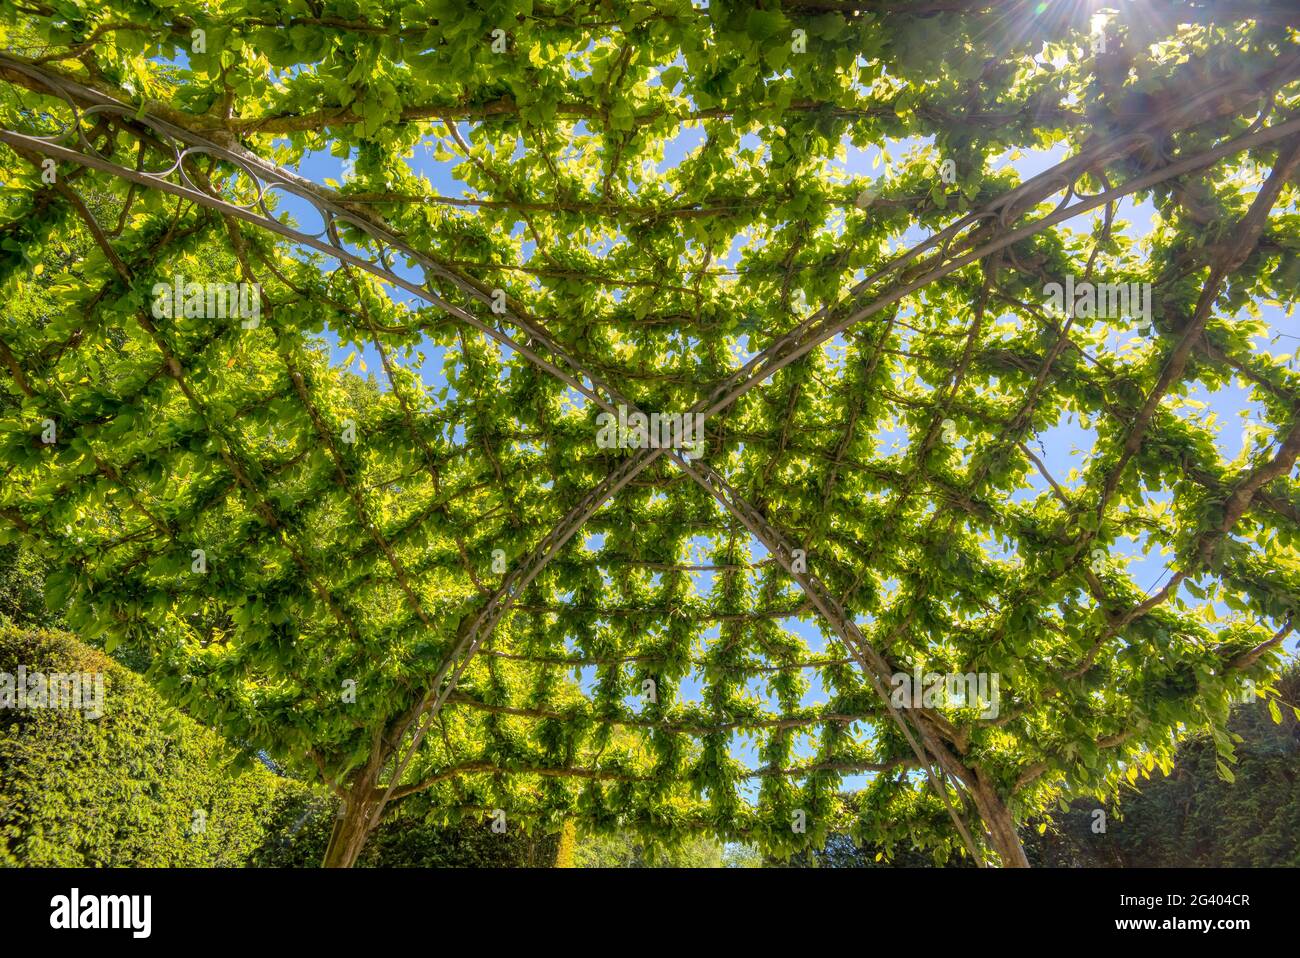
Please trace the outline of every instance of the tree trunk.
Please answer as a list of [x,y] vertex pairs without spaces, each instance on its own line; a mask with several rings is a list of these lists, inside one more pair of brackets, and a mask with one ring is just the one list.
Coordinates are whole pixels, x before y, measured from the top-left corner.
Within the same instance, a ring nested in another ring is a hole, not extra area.
[[939,759],[940,766],[964,785],[971,796],[990,843],[999,856],[1002,867],[1029,868],[1029,863],[1019,839],[1014,816],[994,785],[985,775],[978,764],[970,764],[951,751],[941,735],[942,727],[932,730],[928,724],[918,724],[927,749]]
[[1014,817],[1005,803],[990,783],[976,770],[979,784],[970,791],[991,842],[999,856],[1003,867],[1028,868],[1029,864],[1018,836]]
[[374,814],[380,798],[375,787],[381,763],[373,761],[355,775],[350,783],[338,816],[335,820],[330,839],[322,863],[325,868],[352,868],[360,855],[370,834],[378,824],[378,816]]

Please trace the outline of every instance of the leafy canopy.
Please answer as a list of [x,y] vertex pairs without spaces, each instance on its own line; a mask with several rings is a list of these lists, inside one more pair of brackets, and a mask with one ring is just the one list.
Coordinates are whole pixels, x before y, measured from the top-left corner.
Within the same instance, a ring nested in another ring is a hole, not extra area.
[[[548,357],[511,319],[529,320],[587,372],[578,385],[611,384],[643,411],[683,412],[823,306],[847,316],[856,284],[907,246],[1005,195],[1022,181],[1008,157],[1025,150],[1057,160],[1108,142],[1127,144],[1082,172],[1078,193],[1106,190],[1296,115],[1295,26],[1283,4],[1144,1],[1101,12],[1084,3],[753,4],[460,2],[40,0],[3,10],[4,43],[13,56],[201,136],[319,180],[322,195],[434,261],[437,273],[396,256],[390,271]],[[1298,278],[1294,139],[1226,153],[1136,192],[1156,210],[1145,239],[1120,226],[1117,199],[955,268],[849,325],[709,416],[703,461],[785,536],[891,670],[998,674],[1000,716],[949,703],[916,718],[964,789],[995,796],[1019,816],[1041,812],[1062,790],[1103,792],[1169,761],[1180,729],[1211,728],[1229,767],[1228,704],[1251,676],[1265,692],[1298,597],[1297,374],[1268,347],[1260,305],[1292,303]],[[10,311],[0,339],[3,536],[33,544],[62,566],[47,585],[73,629],[148,652],[150,679],[192,716],[333,784],[385,789],[413,730],[432,682],[494,590],[630,451],[597,447],[594,400],[476,328],[385,280],[210,207],[64,160],[49,184],[34,153],[4,148],[0,278]],[[602,506],[540,572],[474,654],[391,796],[442,817],[496,810],[549,825],[569,817],[667,839],[699,829],[783,854],[824,837],[844,781],[861,785],[855,812],[867,840],[958,847],[950,820],[839,628],[828,627],[778,556],[666,455],[657,458]],[[152,315],[152,287],[185,280],[260,283],[260,320]],[[1151,284],[1151,319],[1066,317],[1045,307],[1044,285],[1064,279]],[[167,156],[142,120],[104,113],[81,124],[95,151],[129,169],[167,170]],[[0,63],[4,129],[31,132],[70,117],[48,84]],[[1260,416],[1233,460],[1191,397],[1232,383],[1246,389]],[[1035,450],[1045,431],[1071,418],[1093,443],[1084,467],[1058,476]],[[189,179],[235,201],[251,199],[247,173],[201,152],[186,159]],[[1054,208],[1062,183],[1011,215],[978,221],[973,235],[992,240]],[[1166,554],[1171,579],[1151,596],[1129,568],[1137,554]],[[929,252],[860,294],[864,304],[925,275]],[[277,218],[316,231],[307,203],[271,198]],[[369,389],[338,367],[355,351],[378,379]],[[344,224],[347,249],[373,248],[365,232]],[[495,289],[508,294],[509,321],[485,303]]]

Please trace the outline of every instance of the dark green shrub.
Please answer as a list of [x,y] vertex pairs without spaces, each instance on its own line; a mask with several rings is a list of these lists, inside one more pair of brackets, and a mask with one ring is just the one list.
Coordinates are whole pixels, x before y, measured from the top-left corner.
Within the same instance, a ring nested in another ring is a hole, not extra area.
[[[1265,701],[1235,707],[1228,727],[1244,740],[1236,746],[1237,763],[1231,767],[1234,780],[1229,782],[1218,776],[1215,744],[1206,737],[1193,737],[1182,744],[1171,775],[1143,782],[1138,790],[1124,793],[1118,808],[1109,809],[1105,834],[1092,832],[1094,801],[1075,801],[1069,813],[1057,816],[1043,837],[1026,835],[1026,850],[1032,864],[1113,867],[1300,867],[1300,726],[1289,707],[1280,708],[1281,723],[1275,722]],[[1278,694],[1285,703],[1300,704],[1300,668],[1293,667],[1278,683]]]

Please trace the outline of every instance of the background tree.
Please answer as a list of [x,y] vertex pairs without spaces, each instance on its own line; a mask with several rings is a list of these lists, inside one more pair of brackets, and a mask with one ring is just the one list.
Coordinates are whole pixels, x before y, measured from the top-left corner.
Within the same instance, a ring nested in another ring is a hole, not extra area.
[[43,562],[28,548],[19,543],[10,543],[0,547],[0,622],[25,625],[50,626],[58,624],[59,614],[48,609],[45,600],[44,583],[46,570]]
[[600,834],[586,837],[578,843],[575,853],[575,864],[579,867],[618,867],[631,868],[654,867],[685,868],[711,868],[722,867],[724,863],[724,847],[717,840],[707,836],[698,836],[685,840],[675,848],[657,849],[640,844],[633,836],[624,834]]

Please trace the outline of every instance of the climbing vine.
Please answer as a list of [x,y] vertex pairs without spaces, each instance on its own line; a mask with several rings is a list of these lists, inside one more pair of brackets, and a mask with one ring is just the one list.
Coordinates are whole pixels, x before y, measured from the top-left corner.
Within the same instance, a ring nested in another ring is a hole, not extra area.
[[[552,831],[573,820],[666,841],[698,830],[788,855],[845,826],[839,795],[851,777],[862,840],[1020,864],[1014,821],[1169,766],[1179,734],[1208,729],[1231,776],[1228,706],[1250,688],[1268,697],[1300,594],[1300,382],[1259,308],[1292,305],[1300,275],[1295,206],[1300,165],[1300,18],[1283,2],[1030,3],[1017,0],[894,3],[482,2],[23,0],[0,5],[0,279],[9,311],[0,333],[0,534],[56,562],[47,593],[81,634],[148,654],[150,681],[195,719],[316,777],[345,800],[327,863],[350,864],[386,806]],[[692,452],[598,445],[598,415],[703,414],[704,442]],[[1235,459],[1223,453],[1194,396],[1236,383],[1260,411]],[[900,703],[892,678],[926,674],[994,677],[980,695]],[[1069,419],[1094,443],[1074,475],[1054,475],[1039,439]],[[1060,297],[1068,288],[1132,292],[1124,311]],[[1130,567],[1163,553],[1167,576],[1148,589]],[[1122,226],[1137,201],[1154,210],[1145,238]],[[1018,173],[1021,152],[1043,158],[1043,174]]]

